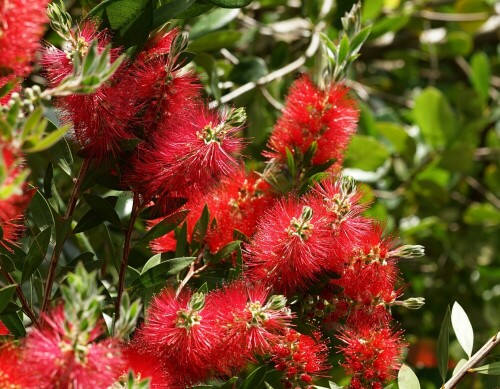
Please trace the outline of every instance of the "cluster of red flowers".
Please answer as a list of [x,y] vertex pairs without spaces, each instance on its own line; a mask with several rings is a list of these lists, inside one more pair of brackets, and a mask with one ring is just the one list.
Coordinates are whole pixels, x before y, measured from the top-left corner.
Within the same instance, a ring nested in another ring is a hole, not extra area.
[[[18,347],[9,342],[0,347],[0,386],[27,388],[108,388],[132,369],[138,379],[151,378],[151,388],[185,387],[215,377],[226,378],[244,369],[248,362],[268,358],[282,374],[285,387],[310,387],[314,377],[327,375],[328,348],[319,331],[308,337],[292,329],[295,315],[286,304],[286,297],[313,303],[304,304],[305,315],[313,325],[325,319],[339,323],[345,371],[352,376],[351,388],[379,388],[394,376],[404,344],[399,331],[393,329],[389,309],[399,296],[397,258],[402,252],[392,249],[392,241],[382,238],[382,226],[361,214],[369,206],[361,202],[363,195],[350,180],[334,172],[300,197],[294,191],[283,197],[274,190],[266,173],[245,172],[239,156],[246,143],[240,136],[245,118],[242,109],[209,110],[204,103],[195,73],[182,67],[180,52],[183,36],[177,29],[151,39],[140,54],[122,64],[112,78],[91,94],[75,94],[59,98],[55,103],[64,121],[71,121],[84,158],[115,163],[123,185],[134,192],[143,206],[154,204],[162,215],[169,215],[180,197],[185,201],[184,209],[191,210],[185,222],[187,245],[197,240],[195,224],[208,209],[209,221],[197,254],[206,249],[211,256],[236,239],[235,234],[243,238],[243,278],[206,293],[168,287],[154,297],[146,311],[145,320],[128,344],[105,336],[101,321],[83,337],[68,320],[62,304],[43,316],[42,322]],[[263,154],[272,173],[286,171],[291,153],[300,179],[310,167],[335,163],[338,170],[359,114],[344,85],[329,85],[322,91],[305,75],[292,85],[286,105]],[[112,41],[109,35],[89,20],[70,34],[68,49],[46,48],[42,61],[50,86],[55,87],[73,70],[72,56],[85,55],[94,39],[101,51]],[[22,215],[31,197],[23,183],[8,198],[0,198],[1,244],[7,247],[17,239]],[[3,186],[10,185],[22,172],[21,156],[9,144],[0,143],[4,174]],[[176,251],[179,229],[150,243],[154,253]],[[26,74],[25,65],[36,46],[29,43],[24,54],[17,50],[19,66],[7,65],[19,74]],[[0,12],[8,16],[9,2],[0,1]],[[36,31],[29,30],[30,40],[43,21],[35,16]],[[111,49],[111,59],[115,61],[122,49]],[[31,382],[26,382],[26,369],[30,369]]]

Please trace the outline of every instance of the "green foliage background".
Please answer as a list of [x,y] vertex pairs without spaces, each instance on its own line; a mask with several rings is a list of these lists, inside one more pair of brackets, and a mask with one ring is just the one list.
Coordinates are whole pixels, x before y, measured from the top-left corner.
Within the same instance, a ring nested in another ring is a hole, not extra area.
[[[416,312],[395,307],[394,313],[410,344],[408,361],[419,377],[423,388],[439,387],[440,383],[433,350],[447,306],[458,300],[468,314],[475,331],[475,350],[500,327],[500,113],[498,88],[500,84],[499,6],[492,0],[426,1],[370,0],[363,3],[364,24],[373,24],[372,32],[350,72],[348,83],[360,103],[361,116],[358,134],[353,139],[345,159],[346,171],[364,184],[366,195],[374,204],[368,214],[387,223],[387,229],[406,244],[423,244],[426,248],[426,257],[400,262],[406,297],[425,297],[426,305]],[[133,50],[141,47],[150,31],[172,17],[171,26],[179,25],[191,33],[189,50],[205,86],[208,100],[217,100],[239,86],[261,80],[276,71],[282,76],[258,86],[232,100],[233,105],[246,107],[249,119],[247,135],[254,139],[246,154],[258,160],[284,100],[285,92],[299,72],[286,73],[283,68],[306,54],[316,27],[335,41],[341,27],[339,18],[354,5],[352,1],[264,0],[253,2],[243,9],[220,8],[213,5],[247,5],[250,1],[138,1],[109,1],[115,7],[97,7],[92,14],[102,16],[117,33],[117,40]],[[72,237],[74,248],[65,247],[64,255],[67,265],[81,260],[97,268],[104,265],[85,252],[95,252],[97,258],[112,261],[105,266],[115,267],[119,257],[112,251],[121,245],[120,222],[110,215],[110,224],[87,230],[87,226],[101,222],[89,209],[94,207],[90,196],[86,200],[89,206],[77,210],[76,221],[85,215],[85,232]],[[61,207],[60,197],[66,199],[73,183],[67,173],[75,172],[80,159],[71,155],[71,148],[63,140],[46,153],[30,155],[33,176],[55,210]],[[98,5],[98,0],[67,1],[67,8],[76,19]],[[43,206],[32,205],[33,234],[51,224]],[[113,205],[122,220],[127,213],[128,197],[104,190],[109,204]],[[493,388],[500,384],[497,378],[475,374],[462,387]],[[142,266],[150,255],[146,247],[135,245],[130,258],[131,266]],[[313,71],[320,64],[317,55],[305,58],[298,71]],[[457,361],[464,356],[457,342],[451,341],[451,359]],[[41,285],[35,274],[30,294],[41,293]],[[57,35],[49,30],[45,39],[58,45]],[[45,201],[42,195],[36,195],[34,204]],[[60,169],[47,168],[49,161]],[[500,357],[499,349],[490,362]],[[46,179],[54,173],[54,183]],[[199,282],[210,280],[209,274]],[[35,74],[31,81],[40,81]]]

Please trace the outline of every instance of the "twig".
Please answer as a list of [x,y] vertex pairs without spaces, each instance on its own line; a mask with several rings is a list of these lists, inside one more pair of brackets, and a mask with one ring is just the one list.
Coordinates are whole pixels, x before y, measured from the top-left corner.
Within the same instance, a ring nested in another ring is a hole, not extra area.
[[461,22],[482,21],[487,19],[490,15],[486,12],[472,13],[444,13],[425,10],[422,10],[411,15],[418,17],[429,20],[437,21],[454,22]]
[[[42,305],[42,312],[46,311],[50,301],[53,283],[57,266],[67,235],[63,237],[61,242],[56,242],[52,255],[48,274],[44,292],[44,297]],[[62,221],[63,225],[72,217],[78,200],[78,196],[82,182],[90,166],[91,159],[85,158],[82,165],[69,199],[67,209]]]
[[134,227],[135,222],[138,216],[140,208],[140,202],[139,195],[134,192],[133,205],[128,226],[125,236],[125,240],[121,264],[120,269],[118,287],[117,292],[117,296],[115,304],[115,322],[119,319],[120,315],[120,309],[123,292],[124,288],[125,280],[125,275],[128,263],[128,259],[130,251],[131,238]]
[[493,349],[495,347],[500,343],[500,332],[499,332],[489,340],[482,346],[480,350],[469,359],[455,375],[442,386],[442,389],[451,389],[455,388],[458,383],[466,376],[466,374],[471,372],[471,369],[478,365]]
[[495,196],[494,194],[489,191],[483,186],[474,178],[470,176],[468,176],[465,180],[471,187],[480,193],[490,202],[497,208],[500,209],[500,199]]
[[39,327],[36,317],[29,304],[23,292],[21,287],[15,280],[10,273],[9,273],[4,270],[0,270],[2,274],[11,285],[16,285],[16,293],[21,303],[24,312],[30,319],[35,326]]
[[[262,85],[264,85],[282,77],[300,68],[306,62],[307,58],[311,57],[315,54],[319,47],[320,42],[319,33],[324,27],[324,23],[322,22],[317,25],[315,30],[316,32],[312,37],[310,44],[306,50],[305,54],[301,56],[294,61],[281,68],[262,77],[255,81],[247,83],[220,98],[220,104],[225,104],[250,91]],[[216,108],[219,104],[217,101],[211,101],[209,105],[210,109]]]
[[182,290],[195,273],[195,269],[194,271],[195,266],[195,262],[192,262],[191,264],[188,272],[182,281],[179,285],[176,291],[176,298],[177,298]]

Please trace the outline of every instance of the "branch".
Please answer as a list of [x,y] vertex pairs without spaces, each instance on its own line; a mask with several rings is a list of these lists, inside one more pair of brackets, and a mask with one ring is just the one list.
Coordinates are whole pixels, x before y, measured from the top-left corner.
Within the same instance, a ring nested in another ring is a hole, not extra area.
[[11,285],[16,285],[16,294],[20,301],[23,308],[24,313],[28,316],[34,325],[38,327],[39,325],[37,321],[36,317],[29,304],[23,292],[21,287],[15,280],[12,275],[4,270],[2,270],[1,273]]
[[[61,242],[57,242],[51,257],[50,265],[46,283],[45,286],[44,297],[42,305],[42,312],[47,310],[50,301],[53,283],[57,266],[67,235],[63,237]],[[76,206],[81,185],[86,174],[90,166],[91,161],[89,158],[85,158],[82,165],[69,199],[67,209],[62,221],[64,223],[72,217]]]
[[443,385],[442,389],[451,389],[455,388],[458,383],[467,375],[465,374],[472,372],[471,369],[478,365],[493,349],[495,347],[500,343],[500,332],[499,332],[489,340],[477,353],[473,355],[461,369],[448,381]]
[[[258,87],[271,82],[297,70],[305,63],[307,59],[313,56],[319,48],[320,41],[319,32],[323,29],[325,24],[321,21],[316,27],[310,43],[304,54],[291,63],[264,76],[255,81],[247,83],[220,98],[220,104],[224,104],[229,102],[246,93]],[[208,105],[211,109],[216,108],[219,104],[217,101],[213,101]]]
[[413,14],[412,16],[414,16],[429,20],[437,21],[454,22],[461,22],[482,21],[486,20],[490,16],[487,12],[471,13],[445,13],[423,10]]

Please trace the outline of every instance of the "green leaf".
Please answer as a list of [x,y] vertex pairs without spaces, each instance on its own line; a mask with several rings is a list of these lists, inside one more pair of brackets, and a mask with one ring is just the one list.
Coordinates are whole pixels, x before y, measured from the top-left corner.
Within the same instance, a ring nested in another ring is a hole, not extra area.
[[31,275],[36,271],[41,264],[45,258],[50,241],[52,229],[51,227],[45,227],[37,236],[32,243],[29,249],[23,266],[21,282],[23,283],[28,280]]
[[37,190],[30,203],[29,208],[35,223],[40,230],[44,229],[48,226],[55,226],[54,218],[50,207],[48,203],[42,194]]
[[248,5],[254,0],[206,0],[207,2],[222,8],[240,8]]
[[268,369],[268,365],[264,365],[257,368],[250,373],[245,380],[241,386],[241,389],[250,389],[257,388],[261,387],[262,382],[263,382]]
[[52,191],[53,171],[53,167],[52,163],[49,163],[46,170],[44,177],[43,183],[44,193],[45,197],[48,198],[52,197]]
[[414,139],[410,137],[403,127],[395,123],[387,122],[376,122],[376,130],[382,135],[390,141],[395,151],[400,155],[406,159],[404,160],[411,161],[415,155],[416,149],[416,144]]
[[175,256],[177,257],[181,257],[185,255],[186,255],[187,243],[187,223],[183,223],[182,227],[180,229],[176,234],[176,241]]
[[470,369],[470,371],[476,372],[481,374],[494,375],[500,375],[500,362],[495,362],[493,363],[474,368]]
[[17,312],[5,314],[0,316],[0,319],[13,335],[17,338],[22,338],[26,336],[26,331],[24,325]]
[[0,314],[3,312],[12,298],[18,285],[17,284],[13,284],[7,286],[0,289]]
[[149,243],[152,240],[161,237],[174,230],[185,218],[189,211],[190,210],[181,210],[167,217],[163,220],[150,229],[135,245],[136,246]]
[[290,149],[287,147],[286,146],[285,153],[286,151],[286,156],[287,166],[291,177],[295,177],[296,171],[294,156]]
[[491,68],[488,57],[484,52],[479,52],[474,54],[471,60],[471,71],[469,75],[471,83],[476,91],[485,103],[488,100],[490,84],[491,72]]
[[156,266],[161,263],[161,254],[157,254],[153,256],[146,262],[141,271],[141,274],[143,274],[155,266]]
[[88,194],[83,194],[83,196],[88,205],[98,214],[115,226],[121,229],[121,222],[119,217],[116,211],[112,205],[111,207],[110,201],[106,200],[106,199],[96,195]]
[[183,257],[181,258],[176,258],[162,262],[148,269],[148,270],[141,274],[133,281],[129,288],[132,293],[136,293],[142,290],[165,284],[167,276],[175,275],[188,266],[197,258],[195,257]]
[[472,353],[474,337],[473,329],[469,319],[467,315],[461,306],[456,301],[452,308],[451,319],[452,325],[456,336],[458,341],[462,347],[469,358],[471,357]]
[[213,262],[217,263],[221,261],[223,259],[228,257],[234,252],[240,248],[242,242],[241,240],[237,240],[228,243],[217,252],[214,258]]
[[381,166],[382,166],[389,156],[389,152],[385,146],[374,138],[369,136],[361,135],[355,135],[352,139],[346,154],[345,162],[345,166],[348,167],[361,169],[367,171],[374,171]]
[[459,361],[455,367],[453,371],[452,376],[455,376],[467,362],[467,359],[463,359],[463,358],[459,360]]
[[229,75],[229,80],[237,84],[243,84],[257,80],[268,73],[267,65],[262,58],[254,57],[252,58],[246,58],[241,60],[238,64],[234,66]]
[[67,175],[71,177],[71,173],[73,164],[73,159],[70,147],[66,139],[62,138],[61,140],[54,145],[48,150],[50,158],[53,163],[58,165]]
[[174,0],[161,6],[154,11],[153,16],[152,29],[158,28],[172,19],[183,12],[196,2],[194,0]]
[[210,221],[210,215],[207,204],[205,205],[202,211],[202,213],[193,230],[191,240],[193,247],[200,247],[205,237],[208,230],[208,225]]
[[346,60],[349,53],[349,47],[350,49],[349,40],[347,36],[348,35],[343,35],[339,45],[338,50],[336,61],[337,65],[339,65],[343,64]]
[[399,389],[420,389],[420,385],[419,381],[417,377],[411,368],[405,364],[403,364],[400,369],[398,375],[398,385]]
[[223,48],[229,48],[234,46],[242,37],[242,32],[234,30],[224,30],[210,33],[200,37],[192,42],[188,47],[188,50],[196,53],[201,52],[212,51],[217,50]]
[[0,98],[4,97],[5,96],[16,86],[18,81],[17,79],[14,79],[7,82],[0,87]]
[[40,140],[37,140],[36,144],[30,147],[23,147],[23,151],[27,153],[33,153],[45,150],[49,148],[59,141],[59,140],[63,138],[66,133],[68,132],[71,127],[71,124],[67,124],[51,132]]
[[191,39],[194,39],[208,33],[219,29],[223,27],[229,23],[236,18],[240,11],[239,9],[226,9],[220,8],[212,11],[204,15],[199,17],[198,19],[193,25],[190,31],[190,35]]
[[438,369],[442,379],[442,382],[445,383],[448,369],[449,347],[449,335],[451,320],[450,321],[451,311],[448,305],[441,327],[440,332],[438,339],[437,345],[437,349]]
[[[96,206],[92,206],[87,200],[87,202],[92,208],[85,214],[81,218],[73,230],[73,234],[81,233],[97,226],[101,224],[105,220],[112,221],[109,219],[116,219],[111,223],[121,229],[121,222],[117,226],[116,222],[120,220],[114,208],[116,204],[118,198],[115,196],[109,196],[105,198],[99,198],[102,200],[97,200],[98,203],[102,203],[106,202],[108,204],[107,206],[94,204]],[[99,211],[100,207],[104,208],[108,208],[107,213]],[[84,194],[86,200],[88,195]],[[95,201],[95,199],[91,199],[90,202]],[[110,216],[114,213],[117,216]],[[97,197],[99,196],[90,195],[91,196]]]
[[420,128],[423,136],[430,146],[439,149],[446,145],[454,137],[457,127],[455,114],[452,110],[446,97],[437,89],[431,87],[426,89],[416,98],[413,112],[416,122]]
[[149,34],[152,29],[153,19],[153,7],[152,0],[106,0],[93,9],[86,17],[88,19],[96,17],[102,19],[102,27],[109,28],[113,33],[113,40],[117,46],[121,46],[127,49],[132,47],[138,50],[142,47],[148,38]]
[[467,208],[463,216],[465,223],[472,225],[480,225],[490,227],[496,226],[500,224],[500,211],[496,208],[490,203],[474,203]]
[[177,18],[182,19],[187,19],[196,17],[201,15],[207,12],[211,9],[214,8],[214,5],[207,2],[203,0],[197,0],[194,4],[185,11],[178,15],[177,14]]
[[349,51],[350,56],[357,54],[360,50],[362,46],[370,34],[371,30],[371,26],[367,26],[357,33],[352,39],[350,43],[350,53]]

